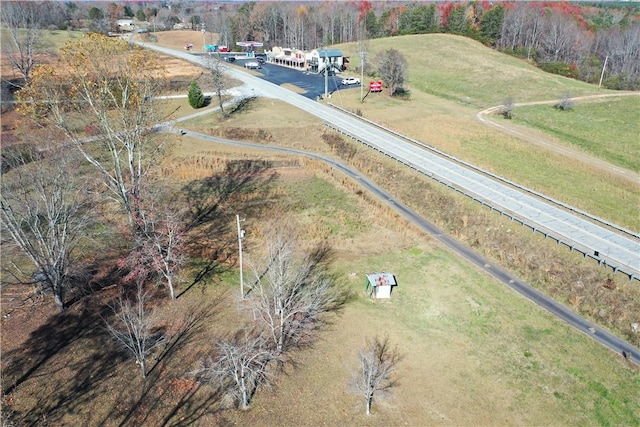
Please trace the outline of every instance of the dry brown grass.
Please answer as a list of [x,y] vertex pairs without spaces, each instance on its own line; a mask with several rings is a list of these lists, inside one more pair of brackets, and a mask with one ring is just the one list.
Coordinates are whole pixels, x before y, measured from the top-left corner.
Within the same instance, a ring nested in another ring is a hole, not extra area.
[[[565,248],[481,207],[465,198],[453,193],[421,175],[401,167],[396,163],[336,135],[317,125],[300,125],[295,133],[278,125],[283,121],[292,123],[297,116],[295,112],[273,100],[260,99],[250,107],[251,114],[242,114],[207,130],[218,136],[262,143],[274,141],[278,144],[334,155],[371,177],[381,186],[453,236],[474,248],[490,259],[557,299],[565,302],[593,321],[613,330],[636,346],[640,344],[640,337],[632,332],[629,326],[633,321],[633,313],[640,313],[640,291],[625,276],[616,274],[577,253],[570,253]],[[337,174],[324,165],[306,161],[304,165],[324,177],[332,179],[339,187],[364,199],[386,223],[397,231],[406,228],[405,220],[401,218],[385,204],[369,199],[355,183]],[[616,282],[615,291],[607,284]],[[297,123],[307,123],[301,117]]]
[[[14,410],[23,424],[90,425],[360,425],[491,425],[594,424],[603,419],[616,424],[615,405],[622,405],[618,392],[638,395],[638,370],[591,341],[465,264],[429,238],[416,231],[386,205],[364,193],[359,185],[319,162],[257,150],[243,150],[183,137],[170,163],[163,165],[163,176],[182,183],[222,172],[229,160],[267,160],[278,167],[279,183],[258,216],[248,219],[247,256],[261,243],[260,225],[285,212],[314,238],[328,237],[337,250],[337,269],[357,296],[321,335],[314,348],[295,354],[298,365],[280,376],[273,390],[259,389],[250,411],[221,410],[215,388],[197,383],[187,374],[220,336],[231,333],[248,319],[238,315],[236,276],[227,272],[191,289],[174,304],[160,304],[167,330],[177,337],[190,323],[187,314],[202,304],[212,304],[213,312],[189,340],[178,342],[171,354],[161,359],[147,381],[142,381],[132,361],[123,359],[96,325],[100,322],[95,315],[114,295],[107,291],[72,307],[66,318],[41,309],[3,320],[3,375],[33,371],[3,403],[3,411]],[[450,233],[545,290],[613,328],[622,330],[632,313],[639,313],[637,289],[617,277],[609,280],[607,271],[485,210],[382,157],[327,132],[316,119],[274,100],[260,99],[224,121],[213,119],[184,127],[206,133],[264,143],[280,144],[333,155],[376,178],[379,184]],[[368,335],[387,332],[408,356],[399,369],[401,385],[390,400],[374,405],[374,416],[365,417],[363,404],[346,389],[356,350]],[[381,269],[398,273],[401,285],[390,301],[374,302],[362,297],[363,273]],[[303,194],[291,199],[298,189],[319,178],[334,190],[317,206]],[[64,327],[72,339],[37,352],[37,338],[50,345],[57,342],[50,332]],[[335,195],[343,205],[334,210],[321,210]],[[587,391],[594,384],[603,386],[608,396]],[[356,223],[339,231],[326,233],[344,222]],[[285,211],[288,202],[305,209]],[[602,419],[593,413],[606,408]],[[22,331],[8,336],[6,330]]]

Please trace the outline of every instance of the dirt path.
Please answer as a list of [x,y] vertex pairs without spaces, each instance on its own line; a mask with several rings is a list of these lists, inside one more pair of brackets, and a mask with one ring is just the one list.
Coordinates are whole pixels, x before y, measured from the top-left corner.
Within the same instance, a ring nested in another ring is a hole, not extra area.
[[[505,121],[498,122],[492,118],[492,115],[498,112],[502,107],[502,105],[491,107],[477,113],[476,118],[486,125],[491,126],[511,135],[535,145],[575,159],[615,176],[619,177],[636,185],[640,185],[640,177],[637,172],[632,171],[619,167],[601,159],[592,156],[563,144],[549,136]],[[574,101],[609,97],[632,96],[640,96],[640,92],[624,92],[626,93],[592,95],[572,98]],[[555,104],[557,100],[541,101],[515,104],[515,106],[544,105],[550,105]]]

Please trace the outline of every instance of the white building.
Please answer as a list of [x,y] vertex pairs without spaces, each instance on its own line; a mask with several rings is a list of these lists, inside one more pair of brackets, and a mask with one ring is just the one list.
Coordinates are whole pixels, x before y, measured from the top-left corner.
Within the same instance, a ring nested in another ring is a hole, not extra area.
[[335,72],[340,72],[345,70],[349,62],[348,58],[343,56],[342,51],[335,49],[315,49],[308,54],[306,59],[310,70],[319,73],[324,73],[325,69]]
[[392,273],[384,272],[379,273],[372,273],[366,274],[366,286],[365,290],[369,296],[377,299],[386,298],[390,298],[393,286],[398,286],[395,277]]
[[117,22],[118,29],[122,31],[132,31],[135,29],[135,25],[133,20],[131,19],[119,19]]

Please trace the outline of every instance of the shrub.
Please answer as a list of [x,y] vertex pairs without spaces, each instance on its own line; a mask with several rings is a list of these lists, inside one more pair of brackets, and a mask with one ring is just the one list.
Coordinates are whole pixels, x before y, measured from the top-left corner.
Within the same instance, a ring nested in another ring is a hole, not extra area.
[[203,93],[200,87],[196,81],[192,81],[189,87],[188,96],[188,101],[191,106],[195,109],[202,108],[205,104],[205,98]]
[[500,115],[507,119],[512,119],[514,110],[515,110],[515,105],[513,101],[513,99],[509,98],[504,101],[504,102],[500,111]]
[[554,108],[555,108],[562,111],[568,111],[572,110],[575,105],[575,101],[572,99],[571,94],[567,93],[563,94],[562,94],[559,100],[555,105]]

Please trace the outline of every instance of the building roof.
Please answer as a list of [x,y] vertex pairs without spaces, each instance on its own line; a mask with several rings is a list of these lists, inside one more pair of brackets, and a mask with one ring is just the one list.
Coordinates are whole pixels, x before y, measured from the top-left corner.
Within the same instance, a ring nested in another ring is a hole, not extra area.
[[341,51],[337,49],[321,49],[323,50],[318,50],[318,53],[319,57],[342,57],[343,55]]
[[366,274],[367,279],[370,284],[375,287],[378,286],[395,286],[397,285],[395,277],[392,273],[384,272],[377,273],[372,273]]

